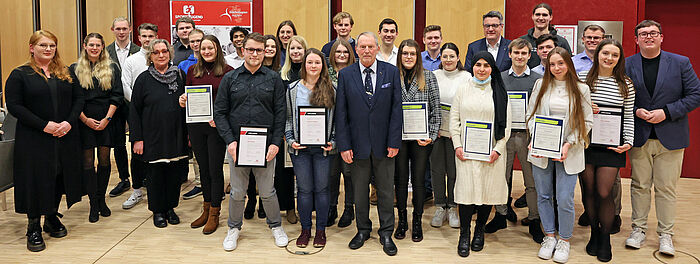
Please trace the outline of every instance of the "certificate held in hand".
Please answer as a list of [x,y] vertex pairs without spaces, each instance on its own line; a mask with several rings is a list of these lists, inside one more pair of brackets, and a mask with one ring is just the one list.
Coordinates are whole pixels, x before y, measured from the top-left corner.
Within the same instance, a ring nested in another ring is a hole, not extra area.
[[402,105],[403,115],[403,119],[402,140],[424,140],[429,138],[428,125],[428,115],[427,102],[403,102]]
[[593,125],[591,133],[591,145],[616,147],[621,145],[622,123],[622,115],[623,111],[621,107],[600,106],[599,109],[600,109],[599,113],[593,115]]
[[530,155],[536,156],[540,156],[557,159],[561,158],[563,141],[563,137],[564,119],[540,115],[534,115],[534,128],[531,147],[530,151]]
[[326,108],[320,107],[298,106],[299,136],[299,144],[303,146],[326,146],[328,141],[327,138],[327,127],[326,112],[327,112]]
[[465,121],[463,136],[464,141],[463,144],[463,158],[482,161],[490,161],[490,157],[492,150],[493,126],[493,122],[471,121]]
[[241,126],[240,131],[240,135],[236,153],[237,155],[235,166],[240,167],[266,167],[267,141],[268,130],[266,127],[256,126]]
[[186,123],[191,123],[208,122],[213,120],[212,85],[198,85],[196,86],[185,86],[185,92],[187,97],[186,108]]

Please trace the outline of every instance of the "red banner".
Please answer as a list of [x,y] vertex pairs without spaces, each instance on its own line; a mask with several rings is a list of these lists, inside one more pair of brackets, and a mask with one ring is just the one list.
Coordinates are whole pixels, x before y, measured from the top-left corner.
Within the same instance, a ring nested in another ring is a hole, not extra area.
[[171,22],[173,25],[178,18],[185,16],[190,16],[195,22],[196,26],[233,26],[252,27],[252,2],[232,2],[210,1],[171,1]]

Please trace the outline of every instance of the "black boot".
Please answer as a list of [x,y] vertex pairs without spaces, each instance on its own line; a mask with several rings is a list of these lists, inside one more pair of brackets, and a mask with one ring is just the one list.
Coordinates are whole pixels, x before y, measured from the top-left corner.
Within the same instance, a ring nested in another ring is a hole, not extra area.
[[533,240],[537,243],[542,243],[545,235],[542,231],[541,224],[541,220],[539,219],[535,219],[531,220],[528,227],[529,227],[529,234],[532,236]]
[[605,232],[600,232],[599,236],[598,245],[599,245],[597,253],[597,259],[602,262],[609,262],[612,258],[612,253],[610,241],[610,234]]
[[27,250],[34,252],[38,252],[44,250],[46,246],[42,236],[42,229],[40,225],[40,218],[28,218],[28,226],[26,235],[27,237]]
[[105,196],[109,180],[111,170],[110,166],[98,166],[97,171],[97,199],[99,203],[99,212],[101,216],[106,217],[111,216],[111,211],[108,207],[105,200]]
[[89,202],[90,208],[89,213],[89,217],[88,219],[90,223],[94,223],[98,221],[99,221],[99,217],[100,215],[99,211],[100,207],[98,199],[92,195],[89,195]]
[[620,215],[615,215],[615,216],[612,227],[611,226],[610,234],[616,234],[620,232],[620,230],[622,222]]
[[517,221],[517,215],[513,209],[511,205],[512,198],[510,197],[509,196],[507,206],[507,210],[506,219],[511,222],[514,223],[518,222]]
[[526,194],[523,194],[522,196],[517,199],[516,200],[513,205],[517,208],[523,208],[527,207],[527,203]]
[[67,236],[67,230],[64,225],[60,222],[59,218],[64,216],[61,214],[56,212],[56,213],[50,215],[46,215],[44,220],[43,231],[49,233],[50,237],[59,238]]
[[344,211],[338,223],[338,227],[339,227],[343,228],[348,226],[351,224],[355,217],[354,212],[354,206],[352,205],[346,205],[344,209]]
[[326,226],[328,227],[334,225],[338,216],[337,207],[338,206],[330,206],[329,210],[327,223]]
[[593,221],[595,222],[589,222],[591,223],[590,228],[590,237],[588,242],[586,246],[586,252],[591,256],[595,256],[597,255],[600,244],[599,240],[600,238],[600,228],[598,222]]
[[506,220],[506,216],[498,213],[497,214],[496,212],[494,217],[484,228],[486,233],[493,233],[501,229],[505,229],[507,226]]
[[260,200],[259,198],[258,203],[259,204],[257,212],[258,218],[263,219],[267,218],[266,217],[266,213],[265,213],[263,204],[261,198]]
[[578,225],[582,226],[586,226],[590,225],[590,221],[588,215],[586,211],[584,211],[582,215],[579,217],[578,221]]
[[248,200],[245,207],[244,212],[244,218],[247,219],[251,219],[254,217],[255,211],[256,201],[257,203],[256,197],[252,197],[248,196]]
[[89,217],[88,219],[90,223],[96,223],[99,219],[99,203],[97,195],[98,191],[97,188],[98,182],[94,168],[90,168],[83,171],[83,177],[86,183],[86,191],[88,195],[90,208],[89,213]]
[[477,222],[474,233],[473,239],[471,245],[471,250],[477,252],[482,250],[484,246],[484,225]]
[[418,242],[422,241],[423,237],[422,226],[422,215],[416,214],[414,212],[413,216],[412,225],[412,241],[414,242]]
[[408,228],[407,223],[407,210],[403,210],[398,212],[399,219],[396,228],[394,235],[395,239],[403,239],[405,238],[405,234]]
[[462,257],[468,257],[470,252],[470,225],[461,225],[460,228],[460,233],[458,245],[458,255]]

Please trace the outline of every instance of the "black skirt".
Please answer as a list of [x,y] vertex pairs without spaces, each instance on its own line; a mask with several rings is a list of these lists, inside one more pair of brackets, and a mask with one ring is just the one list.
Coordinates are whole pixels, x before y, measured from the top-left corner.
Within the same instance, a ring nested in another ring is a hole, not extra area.
[[115,127],[112,122],[108,123],[104,130],[98,131],[92,129],[86,126],[84,123],[80,122],[79,126],[80,132],[81,142],[84,149],[90,149],[101,146],[108,147],[114,147],[115,137],[115,133],[114,129]]
[[626,166],[626,152],[618,153],[605,147],[597,146],[589,146],[585,151],[585,163],[593,165],[599,167],[614,167],[621,168]]

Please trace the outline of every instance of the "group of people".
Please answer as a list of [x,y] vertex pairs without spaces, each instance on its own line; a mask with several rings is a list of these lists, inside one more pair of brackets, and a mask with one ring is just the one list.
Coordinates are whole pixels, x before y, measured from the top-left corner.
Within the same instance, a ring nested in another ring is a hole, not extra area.
[[[141,48],[129,40],[130,21],[119,17],[111,24],[117,41],[107,46],[99,32],[86,35],[79,60],[68,68],[59,56],[57,36],[46,30],[35,31],[29,40],[30,61],[12,71],[7,83],[7,106],[18,119],[15,158],[15,212],[28,214],[27,247],[31,252],[45,249],[39,217],[45,216],[43,231],[56,238],[68,234],[57,208],[64,193],[69,207],[87,193],[90,201],[90,223],[112,214],[104,201],[110,173],[110,151],[113,147],[121,182],[109,193],[112,197],[134,188],[122,208],[132,208],[143,199],[142,186],[148,189],[148,204],[156,228],[181,222],[174,210],[178,205],[181,182],[187,179],[189,157],[194,156],[200,184],[184,195],[186,199],[203,193],[202,214],[189,225],[209,235],[217,230],[224,192],[230,192],[228,230],[222,246],[227,252],[236,249],[244,218],[252,218],[259,195],[258,217],[266,218],[277,246],[286,246],[289,240],[280,222],[283,209],[290,223],[296,223],[294,192],[302,229],[295,245],[321,247],[326,245],[326,228],[337,222],[340,175],[344,178],[345,205],[337,226],[346,227],[356,220],[357,232],[348,247],[358,250],[370,236],[370,184],[376,192],[380,242],[386,255],[398,254],[393,238],[404,239],[408,230],[414,243],[423,240],[422,217],[429,186],[434,194],[435,212],[429,224],[438,228],[446,221],[459,230],[458,253],[462,258],[485,247],[485,233],[493,233],[518,220],[511,199],[513,163],[517,156],[523,171],[526,194],[514,203],[529,210],[523,222],[535,242],[542,244],[537,255],[562,264],[568,260],[575,219],[573,190],[580,180],[585,213],[579,221],[591,226],[586,252],[604,263],[613,259],[609,235],[620,231],[620,168],[625,166],[628,150],[632,168],[632,231],[625,246],[639,249],[645,240],[652,184],[655,190],[660,253],[671,255],[677,181],[689,139],[687,114],[700,104],[700,83],[686,57],[660,50],[663,37],[660,23],[647,19],[635,26],[635,40],[641,52],[626,58],[619,40],[605,38],[605,30],[596,24],[584,28],[585,51],[573,56],[567,42],[551,26],[552,8],[543,2],[532,9],[533,27],[525,35],[512,41],[502,37],[503,15],[493,10],[482,17],[485,38],[470,43],[463,62],[457,43],[443,43],[440,25],[426,26],[423,35],[424,52],[417,40],[407,39],[394,46],[399,25],[390,17],[379,22],[378,33],[364,32],[352,39],[353,16],[342,11],[332,21],[338,37],[320,50],[309,46],[290,20],[281,22],[275,35],[264,35],[235,26],[231,31],[231,44],[223,47],[215,36],[203,33],[188,16],[176,20],[178,39],[174,45],[158,37],[157,25],[142,23],[137,30]],[[530,154],[536,114],[564,119],[560,158],[550,158]],[[264,127],[268,133],[264,167],[236,166],[242,126]],[[621,145],[614,147],[590,145],[590,132],[601,107],[622,108]],[[198,123],[185,122],[186,86],[212,85],[213,121]],[[300,107],[324,107],[327,143],[321,147],[300,144]],[[473,158],[467,151],[465,125],[474,121],[491,123],[491,151],[485,160]],[[425,104],[427,137],[415,140],[402,139],[404,102]],[[525,114],[515,115],[509,92],[526,92],[528,100]],[[130,184],[124,131],[127,120],[132,151]],[[409,179],[412,187],[412,222],[409,229],[407,206]],[[230,167],[229,188],[225,183],[223,169],[225,155]],[[285,155],[292,159],[293,169],[285,168]],[[313,210],[316,214],[315,234],[311,233]],[[493,206],[497,211],[490,223],[486,223]],[[478,215],[472,232],[472,214]]]

